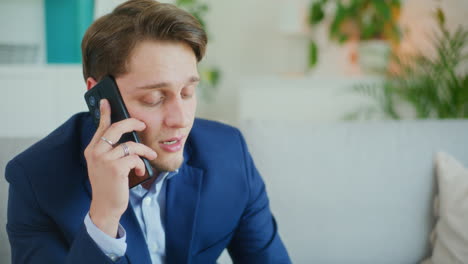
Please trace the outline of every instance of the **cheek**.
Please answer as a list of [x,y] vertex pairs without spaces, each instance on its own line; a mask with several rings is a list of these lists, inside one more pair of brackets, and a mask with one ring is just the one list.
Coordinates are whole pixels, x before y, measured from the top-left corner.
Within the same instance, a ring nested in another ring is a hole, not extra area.
[[192,101],[191,99],[187,106],[187,112],[191,115],[189,116],[194,117],[196,112],[197,102],[198,101],[196,97],[194,97]]
[[138,133],[144,142],[146,138],[154,138],[154,134],[157,134],[157,132],[161,126],[161,122],[162,122],[161,116],[153,113],[149,111],[130,109],[129,108],[129,113],[131,117],[135,118],[145,123],[146,125],[146,129]]
[[138,109],[132,109],[128,108],[130,116],[144,122],[147,126],[147,127],[157,119],[155,115],[153,114],[151,114],[151,112]]

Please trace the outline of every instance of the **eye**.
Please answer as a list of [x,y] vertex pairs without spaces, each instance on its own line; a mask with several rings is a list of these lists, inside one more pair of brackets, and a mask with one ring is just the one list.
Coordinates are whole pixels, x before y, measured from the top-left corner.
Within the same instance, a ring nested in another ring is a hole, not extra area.
[[189,99],[193,97],[195,89],[195,87],[188,87],[190,88],[183,89],[181,93],[181,97],[184,99]]
[[162,103],[165,99],[164,95],[159,97],[153,97],[143,101],[143,104],[147,106],[154,107],[152,106],[157,106]]
[[193,94],[191,93],[182,93],[181,96],[183,99],[189,99],[193,97]]

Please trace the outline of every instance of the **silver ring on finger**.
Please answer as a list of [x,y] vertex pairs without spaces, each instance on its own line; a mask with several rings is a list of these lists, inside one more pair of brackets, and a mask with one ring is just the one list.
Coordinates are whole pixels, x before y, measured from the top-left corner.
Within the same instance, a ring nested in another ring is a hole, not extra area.
[[124,153],[124,157],[126,157],[130,155],[130,150],[128,146],[124,143],[120,144],[122,146]]
[[112,142],[113,141],[106,139],[108,138],[102,137],[101,136],[101,140],[105,141],[107,143],[113,147],[116,145]]

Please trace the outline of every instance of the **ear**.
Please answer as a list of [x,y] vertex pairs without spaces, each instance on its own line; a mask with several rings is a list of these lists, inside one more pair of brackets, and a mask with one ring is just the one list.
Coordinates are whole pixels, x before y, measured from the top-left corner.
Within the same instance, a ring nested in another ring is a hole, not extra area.
[[94,78],[90,77],[88,77],[86,81],[87,89],[88,90],[89,90],[95,86],[97,82]]

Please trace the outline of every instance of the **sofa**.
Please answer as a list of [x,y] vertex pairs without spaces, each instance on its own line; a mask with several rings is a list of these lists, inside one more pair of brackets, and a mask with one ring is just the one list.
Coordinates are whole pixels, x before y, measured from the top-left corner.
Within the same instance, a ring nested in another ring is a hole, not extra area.
[[[464,164],[468,164],[468,120],[426,121],[389,121],[316,123],[293,121],[256,121],[240,122],[239,126],[245,137],[254,160],[266,183],[272,209],[279,226],[279,231],[294,263],[345,264],[410,264],[419,263],[431,254],[429,238],[435,223],[433,204],[434,197],[437,192],[437,183],[434,171],[434,156],[439,151],[450,153]],[[0,263],[10,263],[8,239],[5,232],[7,197],[7,183],[2,176],[0,182],[0,225]],[[36,138],[0,138],[0,169],[3,173],[7,161],[38,139]],[[231,263],[225,252],[218,262]]]

